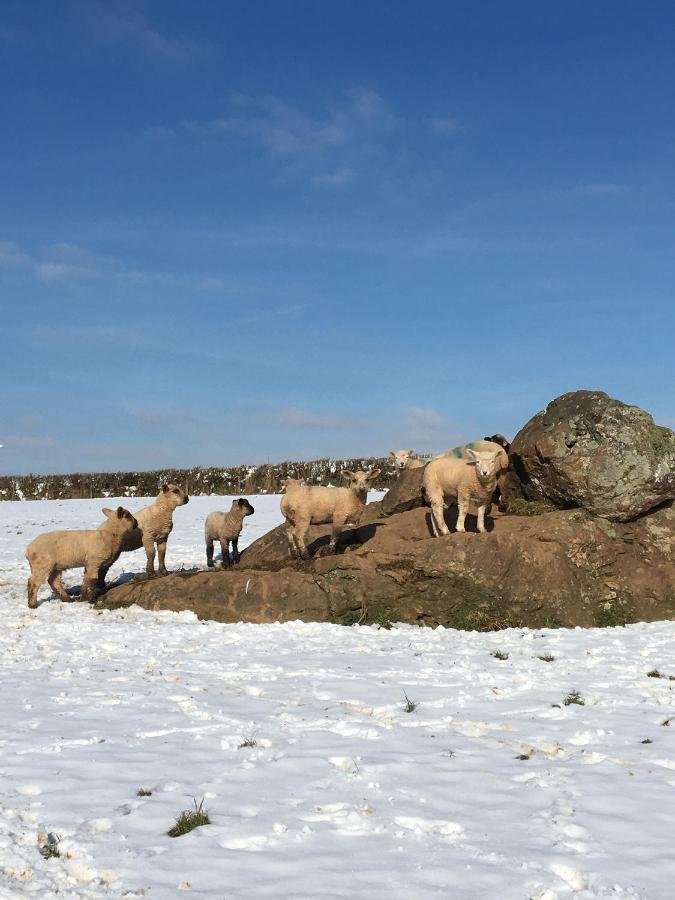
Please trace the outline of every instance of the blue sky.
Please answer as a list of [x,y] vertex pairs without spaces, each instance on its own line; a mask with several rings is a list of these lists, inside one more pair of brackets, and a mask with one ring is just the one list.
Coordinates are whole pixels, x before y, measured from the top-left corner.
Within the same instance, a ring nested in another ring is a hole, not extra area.
[[570,389],[595,388],[646,408],[663,424],[675,425],[673,326],[675,322],[675,8],[670,3],[582,2],[291,2],[137,0],[3,0],[0,5],[0,321],[4,338],[0,361],[0,473],[56,472],[230,464],[332,455],[384,454],[393,446],[435,451],[497,430],[510,436],[553,397]]

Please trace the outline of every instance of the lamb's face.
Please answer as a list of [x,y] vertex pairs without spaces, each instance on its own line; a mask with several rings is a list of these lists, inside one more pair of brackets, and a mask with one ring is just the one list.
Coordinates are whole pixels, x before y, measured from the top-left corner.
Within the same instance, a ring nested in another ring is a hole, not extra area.
[[253,514],[256,511],[246,498],[240,498],[232,502],[232,511],[238,510],[243,513],[244,516],[248,516]]
[[163,496],[172,508],[187,504],[189,501],[189,497],[186,492],[176,485],[170,483],[162,485],[162,492],[160,496]]
[[471,463],[476,466],[476,472],[480,481],[486,482],[497,475],[500,470],[500,466],[499,461],[501,452],[477,451],[467,450],[467,456]]
[[397,470],[403,470],[407,468],[409,462],[415,455],[414,450],[392,450],[388,453],[393,459],[394,465]]
[[370,486],[369,482],[376,478],[380,473],[380,469],[375,469],[367,472],[346,470],[342,473],[347,486],[355,490],[359,493],[367,493]]

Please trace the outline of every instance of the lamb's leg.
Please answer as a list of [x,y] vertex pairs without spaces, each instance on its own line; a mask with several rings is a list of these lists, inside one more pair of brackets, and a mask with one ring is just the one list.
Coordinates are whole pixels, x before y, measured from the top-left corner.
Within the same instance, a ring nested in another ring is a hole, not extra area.
[[240,555],[238,549],[238,536],[232,540],[232,558],[234,563],[238,563],[240,560]]
[[296,523],[294,530],[294,538],[296,547],[300,558],[305,560],[309,558],[309,552],[308,552],[305,540],[309,526],[309,522],[305,523]]
[[486,530],[484,521],[487,504],[482,504],[477,507],[477,529],[479,533],[484,533]]
[[458,514],[456,526],[456,532],[465,532],[465,520],[469,507],[469,499],[464,496],[458,496],[457,502],[458,504]]
[[329,549],[331,553],[337,553],[337,546],[345,521],[343,520],[333,520],[332,526],[331,539],[329,543]]
[[222,568],[228,568],[230,564],[229,549],[229,540],[222,540],[220,541],[222,560]]
[[44,581],[48,573],[38,569],[32,569],[31,575],[28,581],[28,608],[35,609],[38,605],[38,592],[41,585]]
[[296,545],[295,541],[295,537],[293,531],[293,526],[289,526],[286,532],[289,549],[289,553],[292,559],[299,559],[299,551]]
[[162,575],[167,575],[168,573],[165,564],[165,560],[167,545],[167,540],[162,541],[157,543],[158,564],[159,574]]
[[206,539],[206,547],[207,565],[210,569],[214,567],[213,557],[214,549],[214,543],[212,539]]
[[449,534],[449,530],[445,522],[444,515],[444,498],[442,494],[434,494],[428,497],[431,504],[431,509],[432,523],[436,536],[440,536]]
[[85,601],[91,602],[96,599],[95,587],[97,583],[99,567],[97,566],[88,566],[85,570],[81,593],[81,599]]
[[146,562],[146,575],[149,577],[153,577],[155,573],[154,567],[155,555],[155,544],[153,538],[148,539],[143,541],[143,545],[146,552],[147,561]]
[[72,599],[65,590],[62,583],[61,573],[55,570],[52,570],[47,579],[50,586],[60,599],[65,602],[70,602]]
[[97,580],[97,586],[100,590],[104,590],[106,586],[105,584],[105,580],[109,570],[117,561],[121,555],[121,551],[118,551],[108,565],[103,565],[99,568]]

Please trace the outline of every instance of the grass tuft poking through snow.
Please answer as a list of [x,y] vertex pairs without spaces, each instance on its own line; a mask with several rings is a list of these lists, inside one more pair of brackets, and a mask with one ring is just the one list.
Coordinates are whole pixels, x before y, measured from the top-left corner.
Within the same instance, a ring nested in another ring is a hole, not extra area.
[[197,804],[196,798],[193,798],[194,805],[194,809],[183,810],[177,818],[173,827],[167,832],[168,836],[175,838],[186,834],[198,827],[210,824],[210,819],[206,810],[203,809],[204,798]]
[[566,706],[574,705],[578,705],[582,706],[585,705],[585,701],[581,694],[576,690],[569,692],[563,700],[563,704]]

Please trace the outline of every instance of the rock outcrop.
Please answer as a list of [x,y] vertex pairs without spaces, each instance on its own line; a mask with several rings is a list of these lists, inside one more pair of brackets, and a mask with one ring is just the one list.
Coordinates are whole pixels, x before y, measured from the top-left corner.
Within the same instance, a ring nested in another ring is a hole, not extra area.
[[[367,505],[363,524],[343,535],[348,542],[342,555],[321,555],[329,539],[329,527],[312,527],[307,545],[315,555],[309,562],[290,561],[283,525],[267,534],[245,551],[240,564],[228,571],[175,573],[161,578],[143,579],[111,588],[98,603],[112,609],[136,603],[150,609],[193,610],[199,617],[225,621],[273,622],[300,619],[311,621],[385,623],[393,621],[484,630],[512,626],[588,626],[675,617],[675,510],[670,505],[629,524],[613,523],[580,510],[555,511],[533,517],[496,515],[491,533],[452,534],[439,540],[430,536],[428,509],[416,508],[381,519],[380,503]],[[447,511],[449,525],[455,520],[456,508]],[[475,519],[467,518],[468,527],[475,528]]]
[[508,504],[519,498],[529,501],[544,501],[560,509],[581,508],[595,515],[615,521],[627,522],[675,498],[675,434],[668,428],[657,426],[650,415],[638,407],[630,406],[597,391],[576,391],[559,396],[526,424],[515,437],[510,448],[510,470],[503,493]]
[[[558,397],[521,430],[512,443],[505,495],[510,515],[495,513],[487,534],[475,534],[475,516],[467,517],[468,533],[433,539],[421,491],[423,468],[405,471],[382,501],[366,505],[361,524],[342,533],[342,554],[326,555],[330,526],[314,526],[308,535],[309,561],[290,561],[284,525],[271,531],[244,551],[240,565],[226,571],[194,571],[113,586],[98,604],[112,609],[136,603],[150,609],[193,610],[198,616],[223,621],[269,622],[296,619],[350,623],[402,622],[487,630],[510,626],[594,626],[675,617],[675,434],[655,425],[649,414],[597,392],[579,391]],[[458,512],[454,506],[445,513],[452,529]]]

